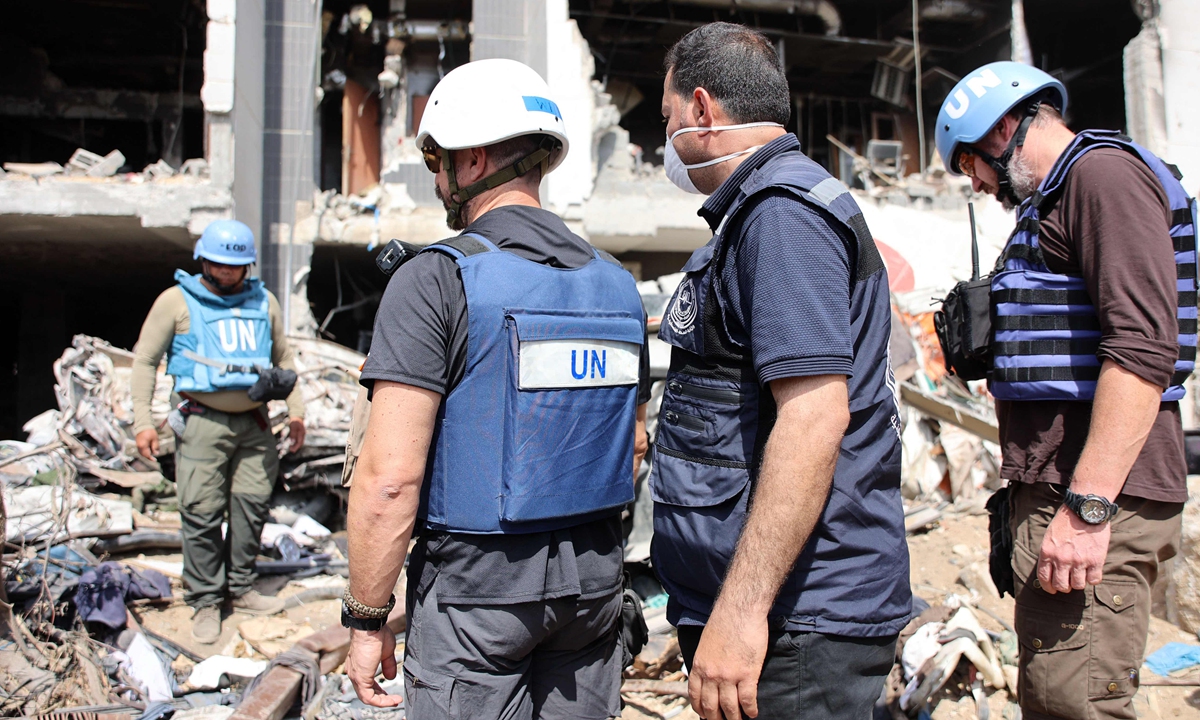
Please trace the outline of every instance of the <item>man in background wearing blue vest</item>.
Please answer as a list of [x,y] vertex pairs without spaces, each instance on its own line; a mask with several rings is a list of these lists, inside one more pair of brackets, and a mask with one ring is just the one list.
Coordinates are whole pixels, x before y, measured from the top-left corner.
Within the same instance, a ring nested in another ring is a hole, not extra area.
[[1071,132],[1061,119],[1068,100],[1064,85],[1046,73],[1019,63],[999,62],[976,69],[954,88],[938,115],[937,147],[951,173],[970,175],[974,191],[994,194],[1009,207],[1019,205],[1017,226],[1002,255],[1002,270],[992,277],[993,366],[988,383],[997,405],[1013,542],[1011,561],[1020,652],[1019,699],[1025,718],[1136,718],[1132,699],[1138,687],[1155,582],[1161,563],[1176,554],[1187,490],[1179,401],[1196,354],[1195,207],[1178,180],[1177,171],[1126,137],[1110,131]]
[[888,359],[890,307],[886,269],[858,207],[846,187],[802,154],[796,136],[785,132],[792,102],[774,45],[762,35],[737,24],[713,23],[690,32],[667,53],[662,114],[666,123],[665,169],[669,178],[684,190],[709,196],[699,212],[715,234],[682,268],[687,274],[668,307],[659,336],[673,346],[650,483],[655,506],[654,565],[670,595],[668,611],[689,668],[691,704],[703,718],[868,718],[893,662],[896,639],[912,612],[900,487],[900,445],[898,411]]
[[539,184],[568,154],[561,113],[542,77],[518,61],[495,59],[472,62],[447,73],[430,96],[417,138],[457,236],[432,245],[394,272],[380,305],[362,383],[372,391],[372,406],[348,506],[350,578],[342,619],[353,632],[346,670],[363,702],[381,707],[400,703],[375,681],[378,666],[389,679],[397,677],[394,636],[382,623],[396,601],[392,593],[413,535],[416,541],[409,559],[406,603],[408,626],[403,665],[406,710],[411,718],[602,719],[619,715],[622,654],[618,641],[623,556],[620,511],[634,496],[633,478],[645,449],[644,406],[649,394],[643,311],[633,278],[610,256],[595,249],[539,204]]
[[[292,370],[292,357],[278,300],[249,271],[257,256],[251,228],[233,219],[211,222],[197,242],[194,257],[202,262],[200,275],[176,271],[177,285],[161,293],[143,324],[135,350],[131,386],[138,450],[149,459],[158,455],[158,432],[150,416],[159,360],[168,355],[167,373],[174,377],[174,390],[183,400],[177,411],[176,483],[182,525],[185,599],[194,610],[192,635],[199,643],[216,643],[221,633],[221,605],[230,594],[233,609],[258,615],[282,612],[283,601],[253,592],[254,566],[278,468],[278,457],[264,402],[251,399],[247,392],[260,379],[257,370],[273,367]],[[297,389],[287,395],[291,452],[298,450],[304,442],[304,404]],[[221,531],[228,516],[228,533]]]

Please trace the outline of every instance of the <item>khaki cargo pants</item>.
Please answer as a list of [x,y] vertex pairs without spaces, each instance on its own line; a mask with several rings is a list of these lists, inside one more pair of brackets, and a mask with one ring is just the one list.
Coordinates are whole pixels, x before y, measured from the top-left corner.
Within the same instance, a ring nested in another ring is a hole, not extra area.
[[1144,657],[1151,606],[1151,589],[1158,576],[1160,564],[1174,556],[1180,543],[1182,503],[1164,503],[1123,495],[1118,497],[1119,512],[1112,521],[1112,533],[1101,584],[1079,591],[1051,595],[1042,590],[1037,579],[1037,562],[1045,531],[1064,499],[1061,486],[1044,483],[1011,483],[1011,525],[1014,544],[1012,560],[1016,591],[1016,629],[1020,645],[1019,700],[1025,719],[1066,718],[1074,720],[1135,719],[1132,699],[1139,686],[1139,670]]
[[[249,591],[256,576],[255,562],[259,549],[261,532],[269,513],[269,500],[280,467],[274,437],[260,410],[234,415],[206,408],[188,416],[183,436],[179,438],[176,456],[176,479],[182,525],[184,567],[185,601],[194,608],[222,603],[227,595],[236,597]],[[228,532],[222,537],[222,524],[228,518]]]

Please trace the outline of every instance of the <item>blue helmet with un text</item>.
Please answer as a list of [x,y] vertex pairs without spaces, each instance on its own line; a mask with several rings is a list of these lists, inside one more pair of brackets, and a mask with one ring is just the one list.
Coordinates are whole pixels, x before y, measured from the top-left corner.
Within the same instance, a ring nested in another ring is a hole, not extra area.
[[1041,101],[1052,105],[1061,113],[1066,111],[1067,93],[1062,83],[1043,71],[1022,63],[1002,61],[988,64],[973,71],[956,84],[943,103],[937,121],[935,137],[937,149],[949,173],[956,175],[962,174],[958,161],[962,146],[978,142],[1008,113],[1025,101]]
[[219,264],[241,266],[256,263],[256,249],[252,230],[244,223],[234,220],[217,220],[208,225],[197,242],[194,251],[193,259],[205,259]]

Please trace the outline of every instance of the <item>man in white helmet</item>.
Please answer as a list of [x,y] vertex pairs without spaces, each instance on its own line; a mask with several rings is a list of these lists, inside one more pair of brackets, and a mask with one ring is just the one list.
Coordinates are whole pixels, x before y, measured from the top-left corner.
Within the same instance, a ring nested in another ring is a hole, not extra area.
[[633,279],[615,260],[570,232],[560,218],[540,207],[539,184],[569,149],[560,112],[541,76],[520,62],[496,59],[470,63],[449,73],[431,94],[417,138],[448,214],[448,225],[464,234],[432,245],[396,271],[379,306],[372,347],[361,378],[372,394],[372,408],[348,506],[350,576],[342,622],[353,629],[347,672],[363,702],[378,706],[397,705],[401,698],[383,693],[375,675],[381,662],[384,678],[396,677],[395,638],[384,624],[411,536],[416,538],[408,566],[407,603],[408,629],[403,663],[408,713],[415,718],[608,718],[620,715],[622,574],[621,508],[632,500],[635,471],[646,449],[643,407],[649,396],[644,317]]

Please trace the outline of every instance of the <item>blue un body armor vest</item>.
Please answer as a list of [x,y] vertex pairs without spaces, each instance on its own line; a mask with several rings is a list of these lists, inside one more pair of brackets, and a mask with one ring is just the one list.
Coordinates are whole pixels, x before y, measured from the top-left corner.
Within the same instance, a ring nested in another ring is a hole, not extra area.
[[996,398],[1006,400],[1093,400],[1101,363],[1096,354],[1101,336],[1098,316],[1082,277],[1054,273],[1046,266],[1038,241],[1042,209],[1057,199],[1070,169],[1088,151],[1102,147],[1120,148],[1136,155],[1153,171],[1167,193],[1172,217],[1169,233],[1173,240],[1177,275],[1179,341],[1180,351],[1171,383],[1162,396],[1163,401],[1176,401],[1185,395],[1183,383],[1194,369],[1197,343],[1197,313],[1196,200],[1189,198],[1176,176],[1162,160],[1126,137],[1111,131],[1088,131],[1081,134],[1069,145],[1034,196],[1021,205],[1017,226],[1000,258],[1003,268],[992,280],[993,340],[994,365],[988,388]]
[[[818,212],[832,225],[840,224],[857,243],[850,249],[853,327],[890,317],[886,269],[859,209],[846,187],[797,150],[774,156],[747,178],[707,246],[697,249],[682,269],[687,274],[674,295],[663,320],[660,338],[674,347],[660,414],[649,486],[655,503],[654,565],[669,594],[668,615],[672,622],[699,624],[706,622],[746,521],[766,441],[775,422],[776,407],[770,389],[759,384],[749,344],[732,341],[718,292],[727,243],[736,243],[742,210],[750,199],[767,192],[783,191]],[[910,617],[911,597],[900,491],[900,448],[896,407],[886,359],[886,331],[855,349],[866,357],[878,358],[874,368],[855,365],[855,377],[849,378],[851,420],[826,507],[771,609],[773,627],[854,636],[884,636],[899,633]],[[796,242],[782,236],[773,242]]]
[[208,290],[200,281],[200,275],[190,275],[178,269],[174,277],[181,288],[188,307],[190,328],[187,334],[175,335],[168,352],[167,373],[175,377],[175,392],[211,392],[221,390],[249,389],[258,379],[256,368],[271,367],[272,345],[268,294],[260,278],[246,278],[244,292],[228,296],[218,295]]
[[513,534],[561,529],[609,514],[634,499],[632,467],[640,357],[645,335],[641,301],[632,276],[615,262],[600,256],[580,268],[562,269],[538,263],[499,249],[480,235],[465,235],[432,245],[422,252],[442,251],[457,262],[466,295],[468,324],[466,365],[462,380],[446,397],[439,411],[418,515],[430,529],[479,534]]

